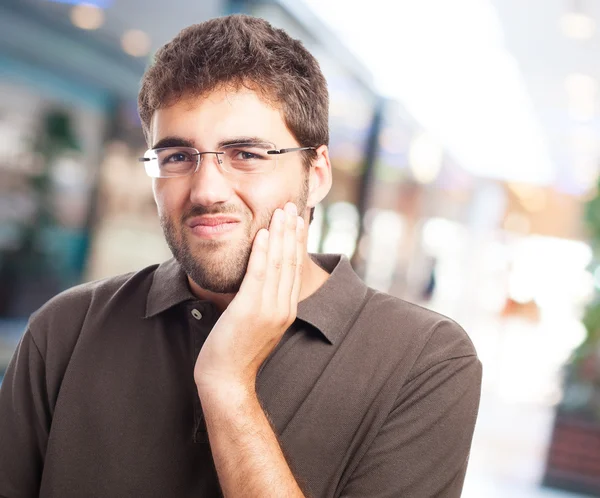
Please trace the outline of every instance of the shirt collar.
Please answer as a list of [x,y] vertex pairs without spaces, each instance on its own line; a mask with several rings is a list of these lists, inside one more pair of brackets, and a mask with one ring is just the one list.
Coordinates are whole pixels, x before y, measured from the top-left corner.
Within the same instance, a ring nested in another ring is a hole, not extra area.
[[366,285],[354,271],[347,257],[339,254],[311,254],[312,259],[331,275],[319,289],[307,298],[298,303],[297,317],[317,328],[332,345],[350,328],[363,306],[368,289]]
[[177,261],[173,258],[158,266],[154,273],[153,279],[147,298],[145,318],[150,318],[184,301],[196,299],[190,290],[188,285],[187,276]]
[[[347,257],[339,254],[310,254],[312,259],[331,275],[325,283],[310,296],[298,303],[297,318],[314,326],[332,345],[349,328],[362,308],[368,288],[354,271]],[[145,318],[149,318],[187,300],[196,300],[189,288],[186,274],[176,260],[173,258],[157,266],[148,295]]]

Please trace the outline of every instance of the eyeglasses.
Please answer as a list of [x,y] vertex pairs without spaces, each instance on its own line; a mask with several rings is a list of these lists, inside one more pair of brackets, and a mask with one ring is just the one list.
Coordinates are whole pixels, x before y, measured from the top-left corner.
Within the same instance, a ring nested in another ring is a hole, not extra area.
[[300,147],[280,149],[275,149],[275,145],[268,143],[239,143],[225,145],[214,151],[201,152],[194,148],[188,147],[169,147],[153,149],[149,149],[139,161],[144,162],[146,173],[153,178],[166,178],[186,176],[197,172],[204,155],[214,154],[221,169],[226,172],[237,174],[259,174],[271,172],[276,168],[278,156],[288,153],[309,150],[316,150],[316,147]]

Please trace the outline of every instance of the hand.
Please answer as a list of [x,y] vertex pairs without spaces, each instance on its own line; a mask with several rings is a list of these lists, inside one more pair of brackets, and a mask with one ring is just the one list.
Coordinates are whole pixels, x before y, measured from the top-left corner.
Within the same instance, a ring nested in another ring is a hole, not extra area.
[[275,347],[284,333],[296,318],[298,298],[300,293],[305,247],[304,220],[297,215],[297,208],[293,203],[286,203],[284,210],[278,209],[274,212],[269,229],[260,229],[254,240],[247,270],[239,291],[215,325],[204,344],[196,361],[194,377],[200,395],[223,386],[237,386],[254,391],[257,373],[261,365]]

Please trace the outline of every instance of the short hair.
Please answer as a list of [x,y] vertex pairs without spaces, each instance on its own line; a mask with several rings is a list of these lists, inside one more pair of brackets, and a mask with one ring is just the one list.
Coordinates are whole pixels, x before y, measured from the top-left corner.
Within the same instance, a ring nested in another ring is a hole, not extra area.
[[[285,31],[275,28],[264,19],[237,14],[213,19],[185,28],[173,39],[157,51],[153,63],[144,74],[138,98],[139,112],[146,141],[150,143],[150,125],[153,114],[157,109],[170,105],[185,97],[205,95],[217,89],[230,87],[234,89],[246,87],[256,92],[263,100],[281,110],[287,127],[301,146],[312,146],[329,145],[328,117],[329,99],[327,84],[317,61],[299,40],[291,38]],[[311,150],[304,152],[304,164],[309,166],[316,153]]]

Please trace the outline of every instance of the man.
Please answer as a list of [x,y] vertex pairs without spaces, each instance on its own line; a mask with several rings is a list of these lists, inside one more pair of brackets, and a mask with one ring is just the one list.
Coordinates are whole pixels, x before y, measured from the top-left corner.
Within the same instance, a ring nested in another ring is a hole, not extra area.
[[0,496],[85,497],[354,497],[459,497],[462,486],[479,402],[481,369],[472,344],[460,326],[446,318],[364,286],[343,256],[307,254],[306,235],[312,208],[327,195],[332,181],[328,149],[328,97],[326,83],[316,61],[299,42],[260,19],[232,15],[187,28],[161,49],[144,77],[139,98],[140,115],[150,149],[141,160],[151,178],[160,220],[175,259],[134,273],[76,287],[57,296],[33,315],[8,370],[0,395]]

